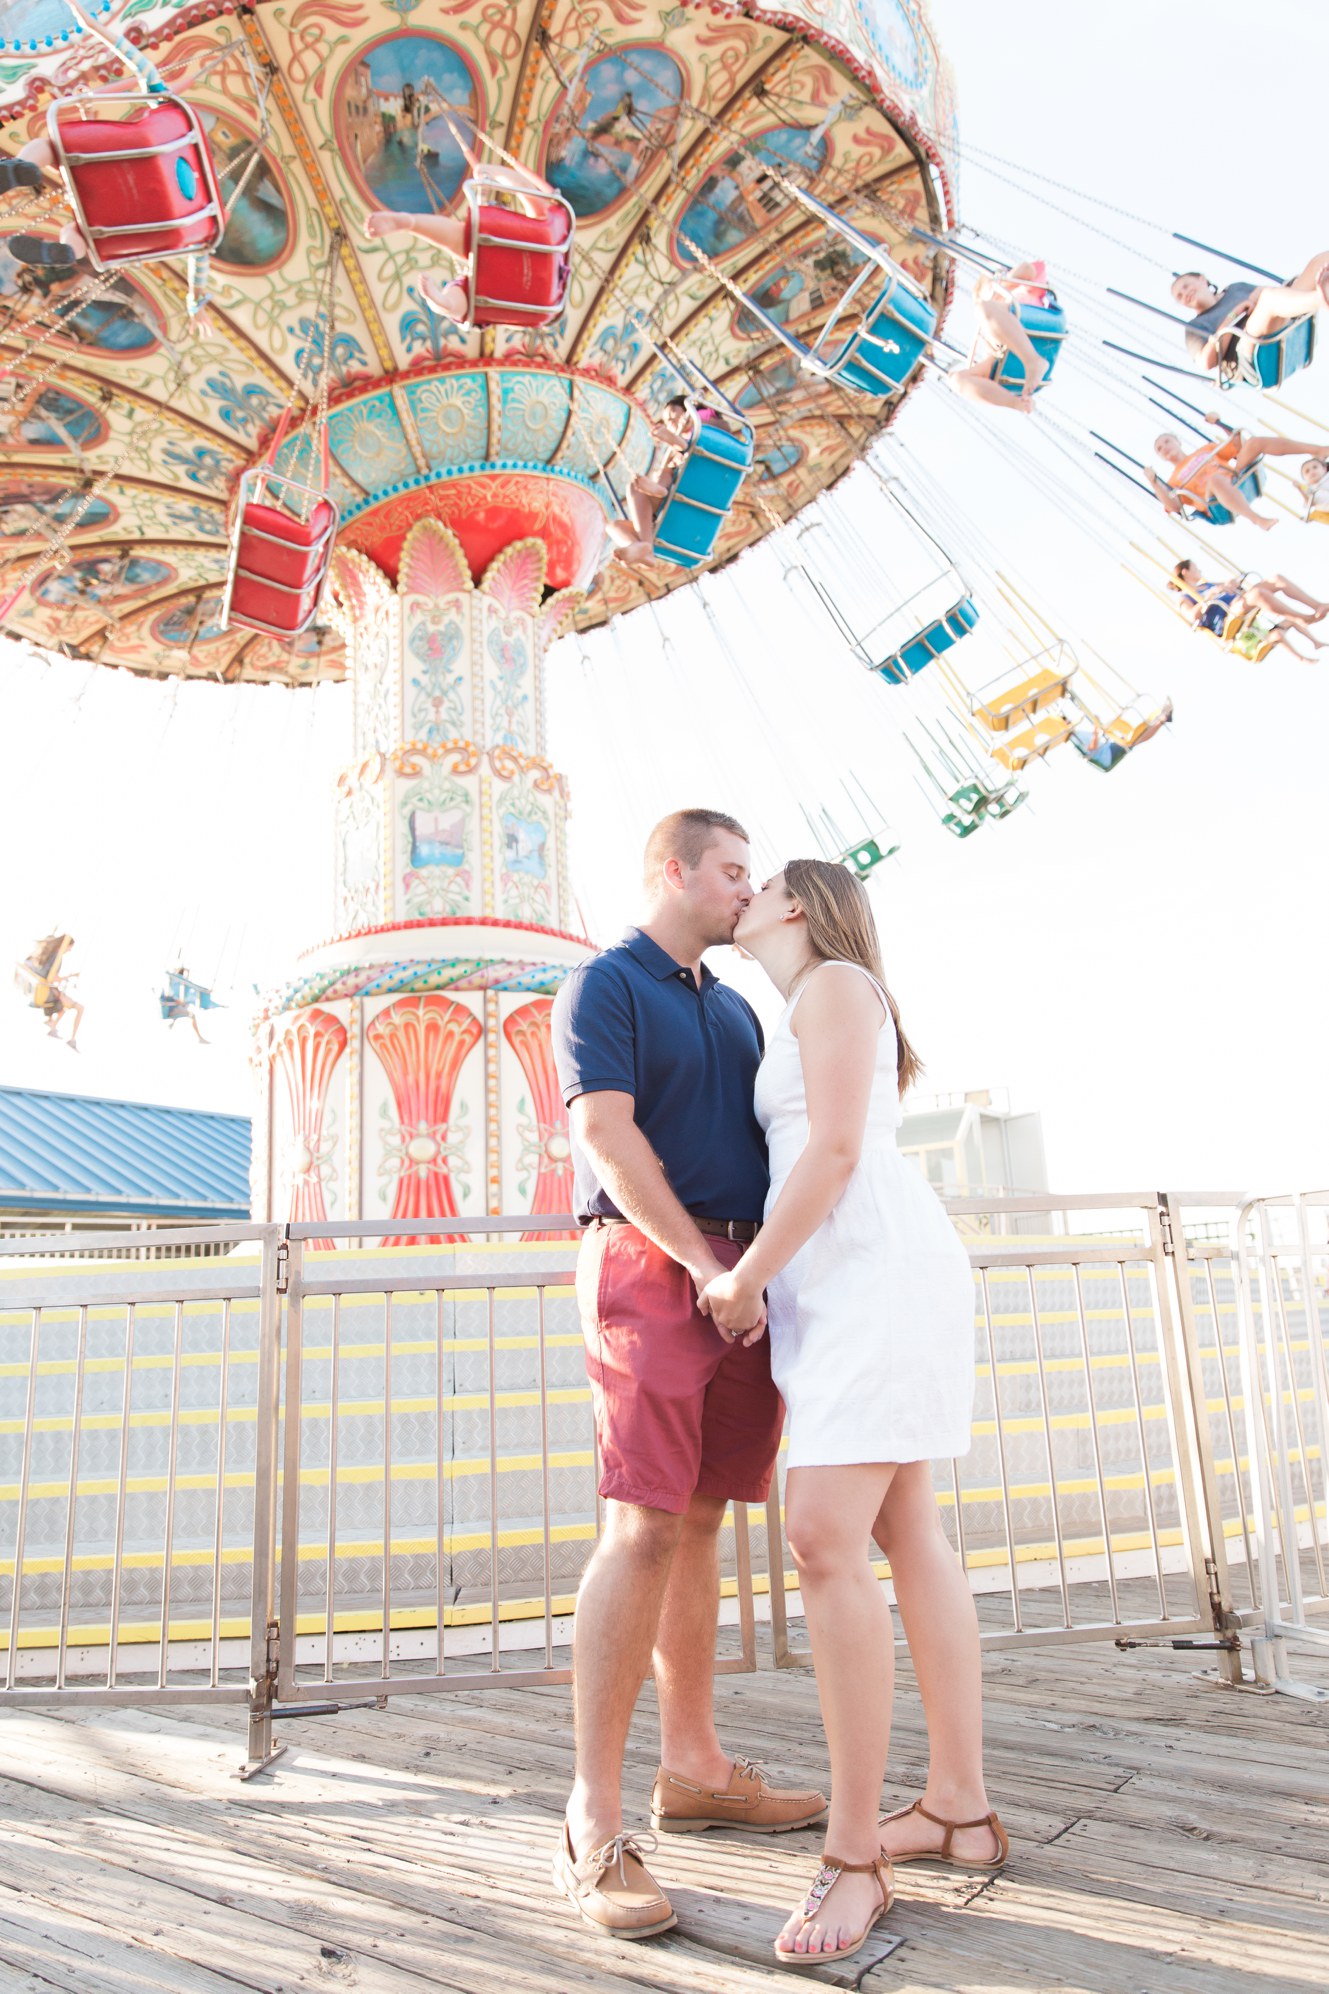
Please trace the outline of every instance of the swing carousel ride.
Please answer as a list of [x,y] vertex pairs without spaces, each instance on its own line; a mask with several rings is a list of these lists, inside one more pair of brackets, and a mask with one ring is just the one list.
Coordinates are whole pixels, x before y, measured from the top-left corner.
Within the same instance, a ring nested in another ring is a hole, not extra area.
[[[1027,768],[1063,745],[1108,772],[1171,718],[1087,654],[891,430],[923,382],[948,384],[966,421],[1005,431],[1032,414],[1098,470],[1135,531],[1141,494],[1193,525],[1258,492],[1267,436],[1212,430],[1162,481],[1098,431],[1044,413],[1064,385],[1067,314],[1041,263],[958,222],[954,95],[921,0],[521,0],[512,6],[465,0],[0,0],[0,630],[39,649],[148,675],[301,686],[353,681],[353,752],[335,790],[335,931],[264,1004],[255,1051],[265,1102],[255,1124],[255,1214],[354,1220],[386,1203],[403,1223],[475,1210],[563,1211],[571,1193],[568,1139],[548,1045],[552,991],[590,948],[567,873],[567,785],[548,759],[545,659],[551,644],[687,590],[740,674],[720,615],[739,554],[767,541],[800,614],[881,683],[938,819],[958,839],[1017,810]],[[1189,300],[1212,392],[1236,382],[1259,394],[1312,357],[1314,305],[1286,336],[1250,286]],[[869,785],[847,769],[848,830],[823,802],[804,813],[821,848],[867,875],[895,849]],[[1226,644],[1260,616],[1237,584],[1218,625],[1198,583],[1169,605]],[[1174,388],[1130,375],[1130,391],[1194,429],[1197,409]],[[972,294],[973,346],[946,337],[957,275]],[[1000,446],[1047,483],[1022,436]],[[984,672],[956,671],[996,632]]]

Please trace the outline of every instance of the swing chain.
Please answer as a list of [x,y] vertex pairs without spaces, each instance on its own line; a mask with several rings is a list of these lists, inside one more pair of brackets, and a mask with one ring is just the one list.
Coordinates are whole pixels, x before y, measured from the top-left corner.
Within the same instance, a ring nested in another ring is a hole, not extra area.
[[[31,560],[9,593],[11,600],[16,602],[48,562],[55,571],[66,566],[70,555],[67,544],[86,513],[111,485],[128,457],[135,442],[132,424],[119,449],[109,464],[85,489],[65,520],[61,522],[43,550]],[[165,391],[162,407],[169,408],[182,384],[188,353],[181,349]],[[111,620],[117,620],[114,611]]]
[[[91,272],[64,301],[49,300],[53,307],[50,317],[46,317],[40,304],[33,317],[24,322],[15,313],[3,329],[5,335],[16,320],[26,327],[37,327],[36,336],[26,342],[11,364],[0,366],[0,381],[19,378],[19,371],[25,363],[68,328],[85,306],[98,301],[113,285],[118,275],[115,269]],[[33,384],[39,387],[44,385],[61,364],[58,354]]]

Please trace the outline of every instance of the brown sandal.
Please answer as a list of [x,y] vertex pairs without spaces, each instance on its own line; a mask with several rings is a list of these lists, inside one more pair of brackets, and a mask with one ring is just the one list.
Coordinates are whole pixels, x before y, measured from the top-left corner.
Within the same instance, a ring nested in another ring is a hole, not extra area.
[[[916,1813],[944,1829],[944,1838],[939,1850],[907,1851],[890,1855],[888,1859],[896,1864],[918,1861],[938,1862],[959,1868],[978,1871],[996,1871],[1004,1866],[1009,1857],[1009,1840],[995,1810],[974,1821],[950,1822],[932,1813],[917,1800],[909,1806],[895,1811],[881,1820],[879,1827]],[[958,1857],[950,1854],[952,1841],[956,1832],[985,1826],[991,1829],[997,1841],[998,1854],[990,1860],[980,1861]]]
[[773,1950],[778,1961],[784,1965],[802,1968],[845,1959],[860,1950],[881,1918],[891,1910],[895,1898],[891,1861],[883,1852],[876,1860],[863,1864],[854,1864],[826,1855],[801,1910],[804,1921],[812,1919],[842,1873],[875,1875],[882,1895],[882,1903],[859,1934],[848,1945],[838,1949],[799,1953],[775,1944]]

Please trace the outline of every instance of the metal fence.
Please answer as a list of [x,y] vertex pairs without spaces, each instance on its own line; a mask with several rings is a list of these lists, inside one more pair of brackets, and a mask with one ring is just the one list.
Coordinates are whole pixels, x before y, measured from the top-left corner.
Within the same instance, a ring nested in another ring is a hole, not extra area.
[[[529,1237],[530,1218],[489,1219],[450,1246],[382,1249],[390,1223],[341,1224],[333,1251],[319,1250],[329,1226],[210,1226],[172,1232],[172,1246],[214,1255],[126,1265],[116,1258],[143,1235],[104,1235],[100,1262],[50,1260],[51,1240],[7,1243],[0,1301],[0,1702],[231,1700],[249,1707],[251,1770],[269,1759],[272,1717],[413,1691],[565,1680],[572,1599],[599,1525],[594,1436],[574,1290],[575,1240]],[[962,1201],[954,1208],[975,1272],[978,1397],[971,1453],[934,1467],[943,1516],[982,1607],[988,1645],[1110,1638],[1212,1647],[1227,1678],[1240,1679],[1244,1629],[1263,1675],[1287,1688],[1286,1640],[1326,1638],[1326,1352],[1329,1197],[1273,1200],[1143,1193],[1136,1196]],[[723,1536],[725,1668],[756,1667],[759,1623],[769,1622],[776,1664],[802,1659],[788,1639],[799,1601],[782,1542],[778,1486],[765,1511],[735,1506]]]

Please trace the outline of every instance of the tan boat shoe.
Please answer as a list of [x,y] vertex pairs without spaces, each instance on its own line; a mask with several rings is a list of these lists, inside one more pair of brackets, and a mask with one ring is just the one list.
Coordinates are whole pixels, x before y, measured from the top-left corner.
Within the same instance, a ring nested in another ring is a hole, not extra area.
[[578,1861],[573,1854],[566,1819],[562,1826],[560,1846],[553,1863],[553,1883],[556,1890],[571,1902],[584,1923],[603,1936],[627,1940],[641,1939],[672,1929],[678,1923],[671,1904],[649,1873],[640,1857],[654,1847],[654,1837],[641,1838],[622,1832]]
[[714,1827],[734,1827],[757,1833],[771,1834],[804,1828],[822,1821],[829,1805],[825,1796],[818,1790],[777,1789],[769,1785],[764,1769],[745,1757],[738,1756],[728,1786],[722,1790],[709,1789],[661,1767],[656,1773],[651,1802],[651,1825],[657,1831],[678,1833],[700,1831]]

